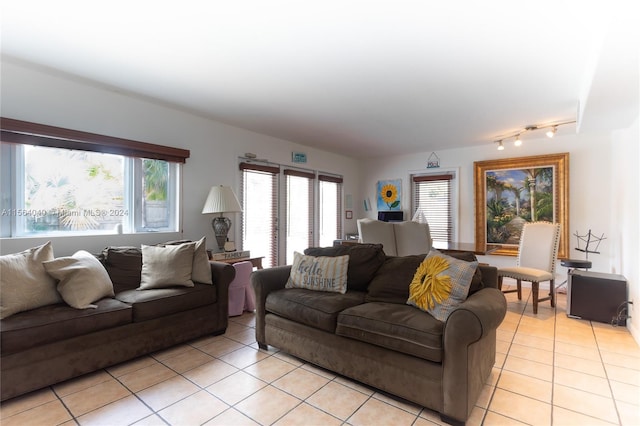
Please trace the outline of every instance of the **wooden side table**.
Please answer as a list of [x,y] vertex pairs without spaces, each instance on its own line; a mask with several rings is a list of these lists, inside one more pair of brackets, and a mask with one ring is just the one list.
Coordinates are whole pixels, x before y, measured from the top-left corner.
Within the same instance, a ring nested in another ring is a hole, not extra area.
[[233,259],[217,260],[216,261],[225,263],[230,264],[239,263],[237,262],[250,261],[254,268],[261,269],[263,269],[262,262],[263,257],[251,257],[247,258],[237,258]]

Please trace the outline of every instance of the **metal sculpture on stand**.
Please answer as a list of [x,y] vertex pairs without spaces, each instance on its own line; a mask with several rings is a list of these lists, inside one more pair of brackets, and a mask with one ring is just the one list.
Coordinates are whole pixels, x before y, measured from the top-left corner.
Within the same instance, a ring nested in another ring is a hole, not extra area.
[[[567,279],[556,288],[559,293],[566,293],[566,288],[563,287],[568,281],[569,275],[576,269],[582,269],[589,270],[592,266],[592,262],[588,260],[589,255],[590,253],[601,254],[598,250],[600,244],[602,240],[606,239],[603,234],[599,237],[595,236],[589,229],[587,234],[581,235],[576,231],[573,235],[577,238],[577,245],[576,250],[585,253],[586,260],[572,259],[561,259],[561,266],[568,268]],[[584,246],[584,248],[581,247],[581,242]],[[594,243],[596,247],[592,247]]]
[[[590,229],[589,229],[587,234],[580,236],[577,231],[573,234],[576,236],[578,244],[577,245],[576,250],[582,252],[586,253],[586,259],[588,260],[589,253],[601,254],[597,251],[602,240],[606,239],[603,234],[599,237],[595,237],[592,233]],[[596,245],[594,250],[590,250],[590,244],[595,243]],[[584,249],[580,248],[580,244],[581,240],[585,245]]]

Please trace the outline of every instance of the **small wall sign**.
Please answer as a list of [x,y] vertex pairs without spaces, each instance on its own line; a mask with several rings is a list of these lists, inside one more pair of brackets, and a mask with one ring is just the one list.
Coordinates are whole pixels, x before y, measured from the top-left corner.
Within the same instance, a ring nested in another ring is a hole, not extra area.
[[428,159],[427,164],[427,168],[439,168],[440,166],[440,161],[439,157],[434,153],[436,152],[432,152]]
[[296,151],[292,152],[292,162],[297,163],[306,163],[307,161],[307,157],[306,153],[300,152],[294,152]]

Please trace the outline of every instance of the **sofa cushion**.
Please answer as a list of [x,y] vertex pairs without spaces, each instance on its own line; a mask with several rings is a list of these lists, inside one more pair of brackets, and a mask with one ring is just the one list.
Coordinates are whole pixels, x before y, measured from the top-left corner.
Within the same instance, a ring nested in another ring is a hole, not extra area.
[[341,245],[329,247],[317,247],[307,248],[303,253],[311,256],[338,256],[349,255],[349,263],[347,273],[347,286],[348,290],[366,291],[369,284],[385,260],[385,256],[382,244],[359,244],[355,245]]
[[114,297],[113,286],[108,273],[98,259],[86,251],[80,250],[72,256],[59,258],[49,261],[43,262],[46,271],[58,281],[57,290],[68,305],[76,309],[96,308],[95,302],[105,297]]
[[301,288],[318,291],[335,292],[343,294],[347,291],[347,271],[349,260],[349,255],[332,257],[322,256],[308,256],[294,251],[294,258],[289,278],[284,288]]
[[192,274],[193,260],[196,243],[185,243],[185,244],[165,246],[166,247],[142,245],[142,261],[141,280],[139,290],[153,289],[177,286],[193,287],[194,284],[191,278]]
[[197,283],[192,287],[185,287],[181,286],[158,289],[151,289],[142,291],[136,290],[126,290],[116,293],[116,299],[129,304],[133,305],[133,321],[138,322],[161,317],[175,313],[184,311],[211,304],[217,302],[217,290],[215,285]]
[[436,250],[432,250],[421,265],[419,266],[409,287],[410,293],[407,303],[430,313],[437,319],[444,322],[452,311],[466,299],[474,272],[478,267],[478,262],[469,262],[445,255]]
[[345,309],[363,303],[365,292],[348,291],[344,294],[314,291],[305,289],[282,289],[271,293],[267,297],[265,306],[267,311],[298,322],[333,333],[335,332],[338,314]]
[[114,285],[114,291],[117,292],[127,289],[135,289],[140,285],[142,264],[142,254],[141,249],[137,247],[122,246],[120,247],[108,247],[103,250],[100,257]]
[[429,314],[421,311],[411,306],[392,303],[372,302],[363,304],[346,309],[339,314],[337,323],[336,334],[376,345],[434,362],[442,362],[443,342],[442,336],[444,324]]
[[46,271],[42,262],[54,259],[53,251],[50,241],[40,246],[17,253],[0,256],[0,318],[6,318],[16,313],[44,306],[58,303],[62,301],[60,295],[56,290],[56,282]]
[[0,330],[2,355],[19,352],[26,349],[83,335],[93,332],[131,323],[132,319],[132,307],[122,302],[108,297],[96,302],[97,309],[79,310],[62,303],[42,307],[25,312],[19,313],[2,320]]
[[383,265],[380,267],[369,285],[365,300],[370,303],[375,301],[392,303],[405,304],[409,295],[409,286],[418,267],[424,259],[426,255],[412,255],[401,257],[387,257]]

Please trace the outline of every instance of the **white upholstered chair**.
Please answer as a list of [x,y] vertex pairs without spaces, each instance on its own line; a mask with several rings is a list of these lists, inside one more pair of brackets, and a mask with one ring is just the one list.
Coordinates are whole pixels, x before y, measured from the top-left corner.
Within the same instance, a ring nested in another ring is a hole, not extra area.
[[[501,290],[504,276],[515,279],[517,283],[517,290],[505,290],[504,293],[517,292],[519,301],[522,297],[521,285],[522,281],[531,282],[532,286],[533,308],[533,313],[537,314],[539,302],[550,300],[551,306],[555,308],[555,269],[559,244],[560,232],[560,224],[540,221],[525,224],[520,238],[519,250],[516,267],[504,267],[498,269],[498,283]],[[539,298],[539,283],[550,281],[550,292],[548,297]]]
[[387,222],[370,219],[359,219],[357,223],[360,240],[363,243],[379,243],[383,245],[383,249],[386,255],[391,256],[403,256],[428,253],[432,245],[432,241],[428,224],[410,221],[398,222]]

